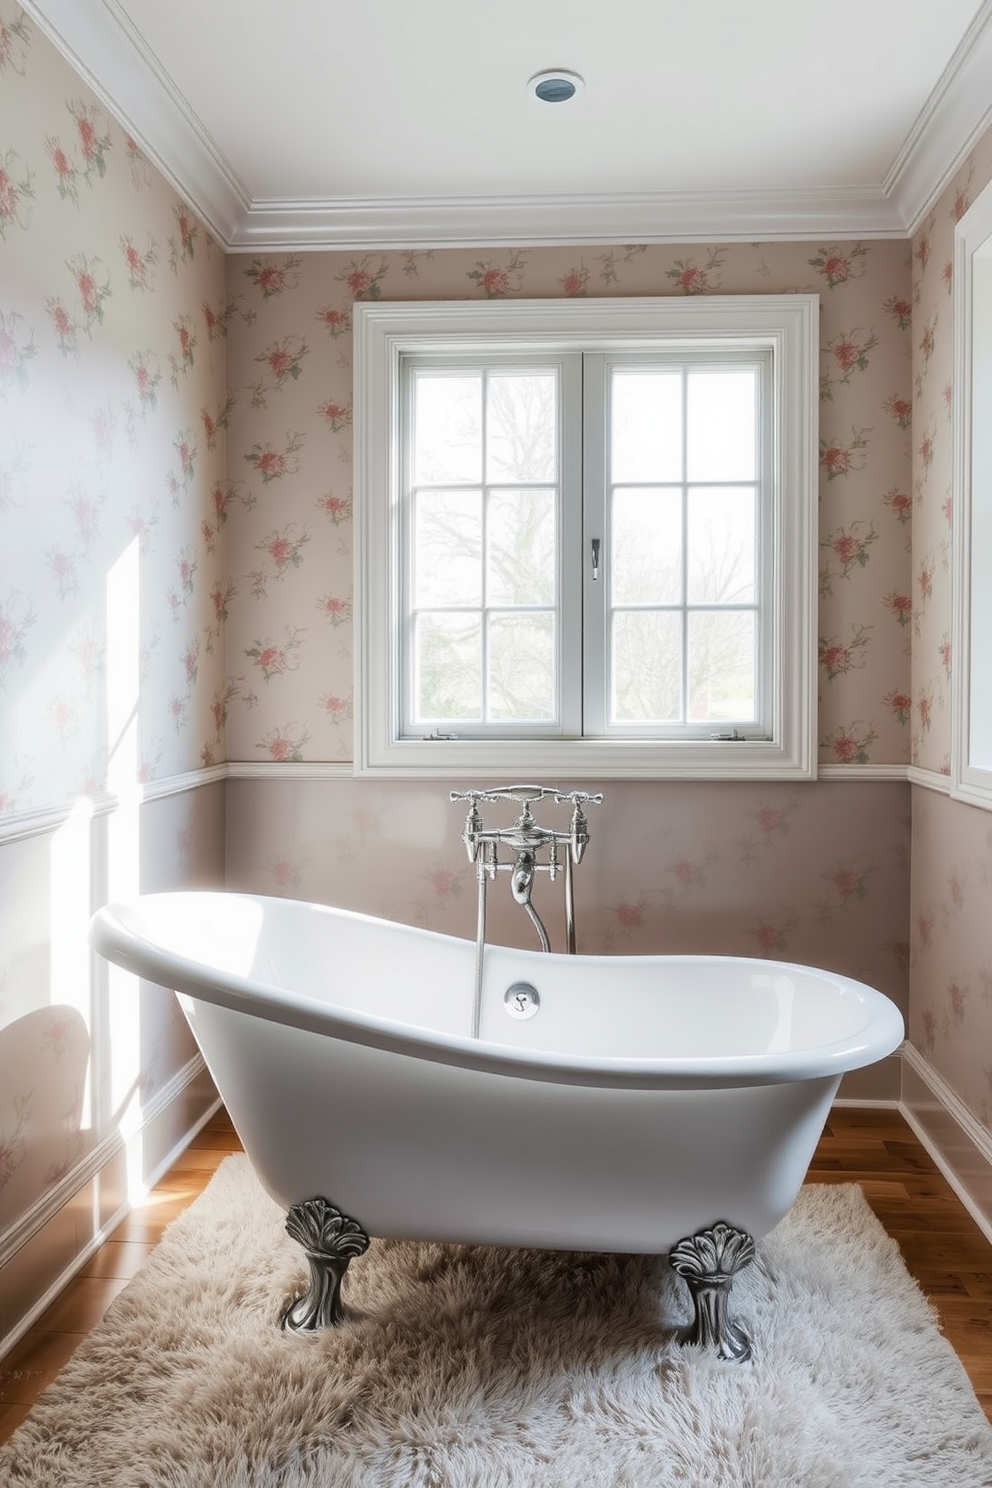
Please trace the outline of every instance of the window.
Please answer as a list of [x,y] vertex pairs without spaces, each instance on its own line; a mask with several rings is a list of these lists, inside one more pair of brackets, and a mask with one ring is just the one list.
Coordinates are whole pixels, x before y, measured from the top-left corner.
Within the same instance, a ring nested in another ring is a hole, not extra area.
[[987,412],[992,396],[992,187],[986,187],[956,226],[954,270],[954,341],[955,359],[953,511],[953,633],[951,794],[972,804],[992,810],[992,692],[988,680],[992,673],[992,591],[986,581],[992,559],[992,434]]
[[356,305],[356,768],[362,772],[442,775],[478,773],[808,778],[814,774],[816,296],[783,297]]

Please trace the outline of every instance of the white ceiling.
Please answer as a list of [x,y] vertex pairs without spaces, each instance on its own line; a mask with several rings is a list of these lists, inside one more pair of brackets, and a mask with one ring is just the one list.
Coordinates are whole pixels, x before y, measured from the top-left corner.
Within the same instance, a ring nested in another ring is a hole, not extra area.
[[[992,0],[686,0],[501,0],[279,0],[22,0],[25,10],[61,48],[227,246],[359,246],[444,243],[841,235],[901,235],[912,228],[949,171],[992,117]],[[541,105],[525,89],[531,74],[554,66],[583,75],[586,88],[569,104]]]

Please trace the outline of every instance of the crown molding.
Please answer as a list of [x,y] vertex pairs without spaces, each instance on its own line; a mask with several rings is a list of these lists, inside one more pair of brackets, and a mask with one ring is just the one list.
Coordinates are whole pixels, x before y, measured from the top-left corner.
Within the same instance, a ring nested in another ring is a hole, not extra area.
[[21,0],[22,8],[134,139],[176,192],[190,205],[225,250],[266,252],[305,249],[371,250],[394,248],[529,246],[598,243],[661,243],[898,238],[909,237],[992,118],[987,81],[992,72],[992,0],[984,1],[881,186],[814,190],[525,197],[335,199],[254,199],[218,149],[191,107],[116,0]]
[[331,249],[514,247],[593,243],[671,243],[903,237],[906,229],[893,204],[874,188],[836,188],[819,190],[580,195],[540,197],[418,198],[313,201],[255,200],[227,246],[233,250],[277,251],[292,248]]
[[220,244],[226,248],[251,209],[250,195],[222,156],[188,103],[115,0],[20,0],[21,7],[136,142],[172,188],[194,209]]
[[992,0],[985,0],[957,47],[886,176],[883,189],[897,207],[909,237],[913,235],[979,139],[992,124],[992,92],[988,83],[992,73]]

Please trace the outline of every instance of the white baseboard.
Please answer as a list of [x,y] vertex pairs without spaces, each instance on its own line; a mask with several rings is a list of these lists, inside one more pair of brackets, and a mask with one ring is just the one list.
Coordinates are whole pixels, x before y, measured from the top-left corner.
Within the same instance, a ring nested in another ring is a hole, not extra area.
[[975,1118],[949,1085],[914,1046],[905,1043],[902,1052],[902,1089],[899,1110],[988,1240],[992,1244],[992,1136]]
[[221,1103],[201,1057],[196,1054],[168,1083],[147,1106],[141,1127],[126,1139],[118,1135],[104,1141],[89,1159],[38,1202],[3,1239],[4,1261],[0,1269],[0,1358],[4,1357],[34,1324],[134,1207],[134,1173],[139,1171],[141,1189],[151,1189],[168,1170]]

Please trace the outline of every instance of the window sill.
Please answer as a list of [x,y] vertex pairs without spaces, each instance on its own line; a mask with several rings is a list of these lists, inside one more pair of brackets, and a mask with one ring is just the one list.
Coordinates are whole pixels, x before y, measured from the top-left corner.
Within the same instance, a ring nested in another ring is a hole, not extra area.
[[364,776],[451,779],[484,773],[507,778],[556,778],[683,780],[816,780],[816,754],[811,747],[788,752],[778,741],[713,741],[661,744],[652,740],[549,740],[545,741],[403,740],[361,750],[355,762],[355,774]]

